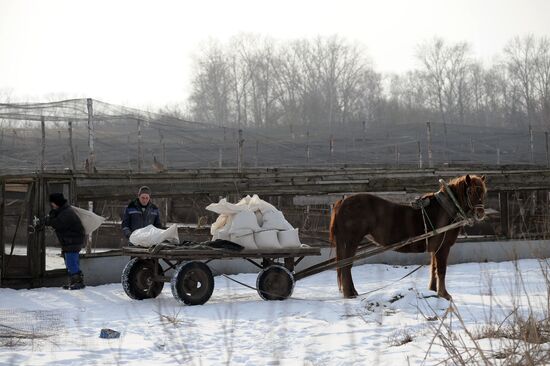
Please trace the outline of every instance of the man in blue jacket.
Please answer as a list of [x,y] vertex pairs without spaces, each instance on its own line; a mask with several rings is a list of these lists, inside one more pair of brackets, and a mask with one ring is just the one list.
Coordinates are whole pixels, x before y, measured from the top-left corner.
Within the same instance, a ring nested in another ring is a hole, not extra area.
[[162,228],[160,217],[160,212],[157,206],[151,202],[151,192],[150,188],[146,186],[142,186],[138,192],[138,197],[130,202],[126,208],[123,217],[121,226],[124,235],[128,240],[133,231],[143,228],[149,225],[153,225],[158,228]]

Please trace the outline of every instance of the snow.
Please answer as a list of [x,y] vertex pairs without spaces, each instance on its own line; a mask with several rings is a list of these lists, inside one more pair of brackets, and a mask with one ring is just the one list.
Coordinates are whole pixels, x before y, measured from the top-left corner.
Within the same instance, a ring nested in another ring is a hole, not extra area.
[[[450,304],[426,289],[429,278],[427,266],[402,280],[397,280],[417,267],[366,264],[352,269],[357,290],[361,293],[374,291],[355,299],[343,299],[338,291],[335,271],[327,271],[297,282],[292,299],[270,302],[261,300],[256,292],[222,277],[216,277],[213,297],[203,306],[182,306],[172,297],[168,283],[158,298],[140,301],[128,299],[120,283],[91,287],[79,291],[45,288],[26,290],[0,289],[0,336],[4,325],[45,338],[15,340],[7,344],[0,338],[0,364],[29,365],[117,364],[146,365],[171,365],[175,364],[206,365],[232,364],[237,365],[356,365],[369,364],[396,365],[435,365],[449,357],[437,338],[430,348],[435,332],[441,321],[433,316],[444,316]],[[447,273],[447,287],[454,299],[454,305],[469,331],[474,332],[490,321],[501,321],[516,307],[525,314],[530,310],[542,319],[547,313],[547,286],[542,268],[548,268],[548,263],[535,260],[523,260],[515,262],[491,263],[472,263],[449,266]],[[451,313],[442,321],[457,334],[464,336],[464,330],[455,314]],[[101,328],[109,328],[122,332],[119,339],[100,339]],[[240,274],[231,277],[255,287],[256,274]],[[480,340],[481,347],[495,347],[499,342]]]

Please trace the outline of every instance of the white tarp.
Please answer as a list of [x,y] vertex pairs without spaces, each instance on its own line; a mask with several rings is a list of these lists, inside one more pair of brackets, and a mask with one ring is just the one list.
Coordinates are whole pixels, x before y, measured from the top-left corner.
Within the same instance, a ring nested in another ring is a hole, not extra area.
[[84,228],[86,236],[90,234],[98,228],[105,220],[105,218],[94,213],[94,212],[77,207],[71,206],[72,208],[79,218]]
[[177,230],[177,225],[173,223],[169,228],[165,230],[157,228],[153,225],[149,225],[143,228],[135,230],[130,236],[129,240],[132,244],[137,246],[148,247],[165,242],[176,244],[179,243],[179,238]]

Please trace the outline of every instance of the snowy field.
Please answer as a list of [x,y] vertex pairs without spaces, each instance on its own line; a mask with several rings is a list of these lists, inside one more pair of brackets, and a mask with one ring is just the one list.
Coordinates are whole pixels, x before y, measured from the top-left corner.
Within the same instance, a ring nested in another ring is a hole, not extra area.
[[[420,365],[454,364],[443,344],[445,340],[454,340],[471,349],[479,347],[491,363],[499,363],[508,340],[482,337],[474,342],[467,334],[481,334],[488,324],[500,324],[504,327],[507,321],[530,313],[538,319],[548,318],[548,263],[535,260],[522,260],[517,262],[465,264],[450,266],[447,273],[447,288],[454,298],[454,307],[458,312],[447,313],[450,303],[427,290],[428,268],[424,267],[405,279],[395,282],[415,268],[383,265],[364,265],[353,269],[357,290],[362,293],[388,286],[378,291],[350,300],[342,299],[337,288],[335,271],[328,271],[297,282],[292,299],[280,302],[265,302],[255,292],[222,277],[216,277],[214,295],[205,305],[192,307],[179,305],[171,294],[168,283],[159,298],[141,301],[132,300],[126,296],[120,284],[91,287],[78,291],[45,288],[29,290],[0,289],[0,365],[7,365],[221,365]],[[99,334],[102,328],[110,328],[121,332],[120,339],[100,339]],[[231,277],[254,286],[256,274],[242,274]],[[19,338],[6,338],[7,334],[27,335]]]

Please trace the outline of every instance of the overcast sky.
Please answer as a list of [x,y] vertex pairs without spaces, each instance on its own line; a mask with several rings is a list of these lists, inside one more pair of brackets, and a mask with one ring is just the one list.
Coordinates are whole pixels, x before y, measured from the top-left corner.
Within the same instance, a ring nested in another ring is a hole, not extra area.
[[0,0],[0,99],[8,90],[12,98],[34,101],[62,97],[90,97],[104,101],[138,107],[155,107],[184,102],[189,92],[192,58],[210,36],[223,42],[234,35],[244,32],[266,35],[278,40],[337,35],[364,45],[378,72],[400,72],[416,67],[415,49],[418,44],[438,35],[448,41],[466,41],[470,43],[474,54],[487,64],[516,35],[550,36],[550,0],[391,0],[361,1],[289,0],[263,1],[259,0],[129,1],[92,1]]

